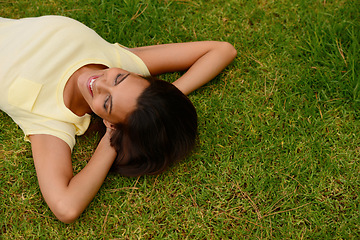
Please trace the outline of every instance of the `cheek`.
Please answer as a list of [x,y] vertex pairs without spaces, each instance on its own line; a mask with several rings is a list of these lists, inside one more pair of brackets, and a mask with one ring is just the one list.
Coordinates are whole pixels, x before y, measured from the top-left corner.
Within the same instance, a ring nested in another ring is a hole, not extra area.
[[104,110],[102,101],[93,101],[91,107],[92,111],[97,115],[101,117],[102,117],[103,113],[104,115]]

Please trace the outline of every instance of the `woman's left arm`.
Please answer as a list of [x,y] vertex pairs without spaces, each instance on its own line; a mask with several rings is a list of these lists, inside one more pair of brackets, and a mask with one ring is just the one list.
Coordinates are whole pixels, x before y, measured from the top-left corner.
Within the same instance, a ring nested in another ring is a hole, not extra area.
[[158,75],[163,73],[181,71],[186,71],[184,75],[183,75],[173,83],[177,87],[185,94],[188,94],[210,81],[220,73],[225,67],[231,63],[238,53],[231,44],[226,42],[208,41],[202,42],[174,43],[172,44],[156,45],[129,49],[135,54],[143,60],[152,75]]

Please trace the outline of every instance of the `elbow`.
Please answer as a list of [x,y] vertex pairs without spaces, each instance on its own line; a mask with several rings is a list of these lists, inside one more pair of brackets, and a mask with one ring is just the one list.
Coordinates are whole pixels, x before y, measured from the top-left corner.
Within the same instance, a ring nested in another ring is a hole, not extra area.
[[237,51],[233,45],[227,42],[223,42],[223,51],[227,53],[226,54],[230,57],[228,58],[231,59],[232,62],[236,57],[237,55]]
[[59,220],[64,223],[69,224],[74,222],[78,217],[79,216],[69,215],[64,215],[60,216],[57,216],[58,220]]
[[68,224],[74,222],[79,216],[83,212],[71,206],[69,206],[61,202],[60,201],[54,209],[51,209],[55,216],[62,222]]

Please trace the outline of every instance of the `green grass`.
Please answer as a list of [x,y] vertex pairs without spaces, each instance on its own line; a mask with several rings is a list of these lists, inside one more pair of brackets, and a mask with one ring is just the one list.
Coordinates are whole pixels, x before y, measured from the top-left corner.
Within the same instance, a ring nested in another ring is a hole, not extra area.
[[[75,223],[67,225],[57,221],[43,200],[38,186],[29,144],[24,142],[22,133],[7,115],[0,111],[0,238],[11,239],[229,239],[360,239],[360,207],[359,203],[360,181],[360,60],[360,2],[352,0],[281,0],[277,1],[213,0],[205,1],[171,0],[147,0],[102,1],[98,0],[50,1],[9,0],[0,2],[0,16],[14,18],[52,14],[69,16],[86,24],[110,42],[118,42],[130,47],[162,43],[207,40],[221,40],[231,42],[239,52],[236,60],[213,81],[189,96],[199,112],[199,142],[194,154],[162,175],[131,178],[110,175],[91,204]],[[73,155],[75,172],[83,167],[94,149],[95,138],[79,138]],[[169,81],[175,80],[178,73],[162,76]]]

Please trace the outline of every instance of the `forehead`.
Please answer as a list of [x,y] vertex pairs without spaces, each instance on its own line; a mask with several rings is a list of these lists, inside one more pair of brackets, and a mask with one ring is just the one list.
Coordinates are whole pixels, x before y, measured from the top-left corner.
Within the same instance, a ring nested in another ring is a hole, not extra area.
[[127,78],[120,83],[114,87],[114,91],[112,93],[112,111],[109,117],[109,122],[115,123],[124,122],[128,115],[132,113],[136,108],[138,98],[145,89],[145,88],[149,86],[149,82],[145,79],[135,74],[130,74]]

